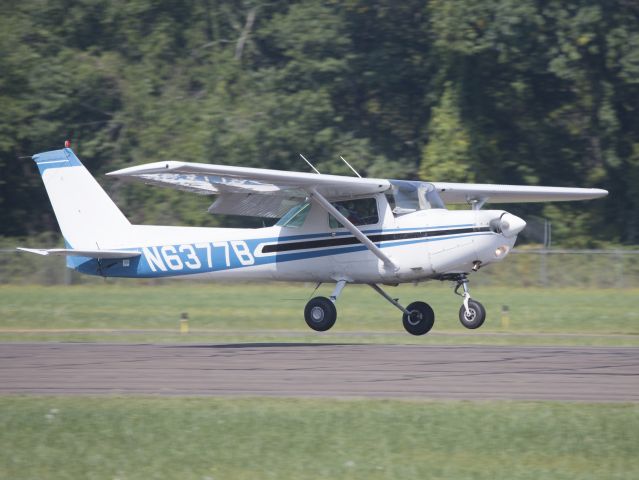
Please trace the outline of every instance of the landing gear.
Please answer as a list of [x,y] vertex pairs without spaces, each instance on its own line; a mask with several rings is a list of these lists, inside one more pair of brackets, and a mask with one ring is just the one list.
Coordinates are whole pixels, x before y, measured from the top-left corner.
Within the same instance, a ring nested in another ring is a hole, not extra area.
[[[375,283],[368,285],[402,312],[402,322],[405,329],[408,333],[418,336],[426,334],[432,329],[435,319],[434,311],[427,303],[419,301],[414,302],[405,307],[398,303],[398,299],[391,297]],[[305,320],[308,326],[316,331],[327,331],[334,325],[337,317],[337,311],[335,305],[336,301],[347,282],[340,279],[329,298],[323,297],[314,297],[307,304],[304,311]],[[468,329],[477,329],[484,323],[486,316],[486,311],[483,305],[470,297],[467,274],[461,273],[459,274],[448,274],[437,278],[441,280],[451,280],[456,282],[455,293],[463,298],[463,303],[459,311],[460,322]],[[463,288],[463,293],[458,292]]]
[[304,312],[305,321],[310,328],[316,331],[328,331],[334,324],[337,317],[337,311],[334,303],[328,298],[319,296],[311,299],[306,306]]
[[393,305],[403,312],[403,318],[402,316],[403,325],[407,332],[413,335],[419,336],[427,333],[433,328],[435,317],[434,312],[428,304],[420,301],[411,303],[405,308],[398,303],[398,299],[394,299],[391,297],[376,284],[369,284],[371,287]]
[[[469,329],[477,329],[484,323],[486,316],[486,311],[484,307],[480,302],[471,299],[468,286],[468,279],[466,274],[457,274],[454,279],[456,282],[455,293],[463,297],[463,303],[459,311],[459,319],[463,326]],[[458,292],[460,288],[463,288],[463,294]]]
[[433,309],[427,304],[423,302],[418,301],[410,304],[406,309],[409,313],[403,313],[403,326],[407,332],[413,335],[423,335],[429,332],[433,326],[435,318]]
[[316,331],[327,331],[335,324],[337,316],[337,311],[335,306],[335,302],[346,284],[345,280],[338,281],[334,290],[329,298],[320,296],[312,298],[307,304],[304,311],[305,321],[310,328]]
[[465,305],[462,305],[459,311],[459,318],[462,325],[469,329],[475,329],[480,327],[484,323],[486,315],[486,311],[484,307],[481,303],[474,300],[469,300],[468,303],[467,310]]

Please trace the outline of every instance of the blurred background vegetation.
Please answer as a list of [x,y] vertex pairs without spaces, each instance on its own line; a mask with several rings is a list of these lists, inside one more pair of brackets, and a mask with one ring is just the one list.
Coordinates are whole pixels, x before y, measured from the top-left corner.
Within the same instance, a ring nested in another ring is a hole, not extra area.
[[[343,154],[363,175],[445,181],[465,181],[595,187],[611,190],[608,199],[589,203],[519,206],[511,209],[522,216],[536,215],[553,221],[553,244],[568,247],[595,247],[639,243],[639,3],[633,0],[574,0],[562,3],[539,0],[420,0],[390,1],[124,0],[4,0],[0,7],[0,236],[8,238],[31,237],[31,243],[42,241],[42,234],[58,229],[35,165],[23,156],[60,147],[70,137],[78,155],[98,178],[107,171],[136,164],[169,159],[306,171],[297,153],[307,154],[322,172],[350,174],[337,157]],[[143,186],[135,187],[111,181],[103,184],[132,222],[214,226],[224,220],[206,214],[207,198]]]

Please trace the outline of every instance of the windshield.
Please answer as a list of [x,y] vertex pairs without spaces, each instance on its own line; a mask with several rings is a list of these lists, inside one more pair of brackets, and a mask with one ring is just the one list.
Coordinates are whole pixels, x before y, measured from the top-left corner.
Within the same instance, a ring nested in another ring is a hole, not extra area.
[[389,180],[392,186],[391,190],[387,195],[388,200],[392,210],[395,215],[401,215],[414,212],[419,210],[434,209],[443,209],[445,206],[434,185],[425,182],[396,180]]

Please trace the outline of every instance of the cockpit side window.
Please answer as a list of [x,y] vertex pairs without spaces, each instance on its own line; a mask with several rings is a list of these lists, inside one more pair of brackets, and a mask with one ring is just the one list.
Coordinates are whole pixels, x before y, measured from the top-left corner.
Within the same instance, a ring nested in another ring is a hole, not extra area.
[[[379,221],[377,202],[375,198],[366,198],[364,199],[354,199],[336,202],[331,202],[334,207],[352,223],[356,226],[377,224]],[[342,227],[338,220],[329,214],[329,224],[330,228],[338,228]]]
[[278,226],[283,227],[294,228],[298,228],[302,227],[310,210],[311,202],[305,202],[297,205],[292,208],[275,224]]

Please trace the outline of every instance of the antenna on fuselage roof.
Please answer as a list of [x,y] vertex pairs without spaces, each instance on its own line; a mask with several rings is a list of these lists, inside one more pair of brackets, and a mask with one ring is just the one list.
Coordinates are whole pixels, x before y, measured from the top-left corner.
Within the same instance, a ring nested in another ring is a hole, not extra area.
[[320,172],[313,166],[309,160],[307,160],[300,152],[300,157],[313,169],[315,173],[320,174]]
[[344,159],[344,157],[340,155],[340,159],[356,174],[359,178],[362,178],[360,174]]

